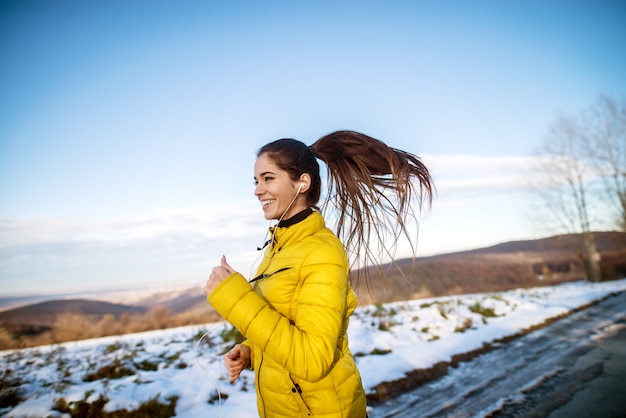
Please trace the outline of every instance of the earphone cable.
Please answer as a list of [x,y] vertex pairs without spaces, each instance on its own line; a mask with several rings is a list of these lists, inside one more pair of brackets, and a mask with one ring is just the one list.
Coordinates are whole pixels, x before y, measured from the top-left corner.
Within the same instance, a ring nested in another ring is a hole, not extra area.
[[214,384],[216,388],[218,400],[218,406],[216,416],[216,418],[219,418],[222,405],[222,398],[221,393],[217,379],[213,377],[209,370],[202,365],[199,359],[198,351],[201,342],[205,337],[219,326],[219,324],[214,326],[202,335],[199,339],[196,344],[194,356],[197,364],[211,380]]

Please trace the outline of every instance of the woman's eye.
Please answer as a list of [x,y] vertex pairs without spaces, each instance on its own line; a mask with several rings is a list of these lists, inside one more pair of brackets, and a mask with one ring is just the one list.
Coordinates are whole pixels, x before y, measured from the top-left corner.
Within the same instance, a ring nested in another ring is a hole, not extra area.
[[[261,180],[261,182],[266,183],[271,181],[275,178],[273,177],[269,176],[267,177],[263,177]],[[255,178],[253,181],[253,183],[255,187],[258,186],[260,182]]]

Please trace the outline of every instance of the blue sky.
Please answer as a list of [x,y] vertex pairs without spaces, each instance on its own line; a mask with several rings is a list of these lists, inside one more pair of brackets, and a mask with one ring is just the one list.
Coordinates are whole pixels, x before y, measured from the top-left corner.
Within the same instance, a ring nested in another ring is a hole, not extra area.
[[201,284],[223,253],[237,269],[248,275],[268,225],[253,195],[252,167],[256,150],[270,140],[290,136],[308,143],[336,129],[355,129],[417,154],[432,169],[438,191],[432,210],[421,217],[418,256],[474,248],[511,240],[547,236],[555,231],[540,230],[529,218],[529,198],[521,173],[531,165],[531,155],[557,115],[580,111],[603,93],[622,95],[626,92],[626,4],[616,1],[420,1],[359,2],[77,1],[49,2],[3,1],[0,13],[0,294],[77,291],[124,285],[153,286],[186,283]]

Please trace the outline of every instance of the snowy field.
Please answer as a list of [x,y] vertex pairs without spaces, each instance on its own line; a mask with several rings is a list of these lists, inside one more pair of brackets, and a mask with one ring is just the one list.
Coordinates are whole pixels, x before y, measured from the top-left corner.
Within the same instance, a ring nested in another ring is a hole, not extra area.
[[[156,402],[174,409],[177,417],[257,417],[253,373],[246,370],[239,380],[230,385],[220,357],[232,344],[233,331],[228,324],[218,323],[89,340],[18,350],[0,352],[2,380],[0,396],[4,406],[11,400],[14,405],[0,410],[0,415],[10,417],[62,417],[90,405],[99,405],[106,411],[133,411]],[[483,344],[511,335],[613,293],[626,290],[626,279],[595,284],[583,282],[502,292],[427,299],[362,307],[355,312],[349,328],[350,345],[362,375],[364,384],[369,393],[378,383],[402,378],[407,371],[429,367],[441,361],[450,361],[452,356],[480,348]]]

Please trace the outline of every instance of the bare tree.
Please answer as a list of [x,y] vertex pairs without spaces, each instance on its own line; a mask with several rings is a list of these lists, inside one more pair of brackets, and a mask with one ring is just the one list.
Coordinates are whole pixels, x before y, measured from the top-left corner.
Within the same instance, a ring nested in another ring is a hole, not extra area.
[[604,95],[599,97],[595,105],[588,109],[582,118],[584,125],[587,129],[583,132],[587,135],[586,142],[589,146],[589,159],[601,177],[604,187],[604,196],[614,211],[614,225],[620,230],[626,232],[626,99],[619,100],[610,96]]
[[601,96],[594,105],[574,116],[561,116],[555,119],[544,142],[538,151],[537,165],[533,178],[541,180],[534,187],[543,208],[542,215],[546,223],[581,237],[582,245],[581,258],[590,281],[601,281],[599,258],[592,230],[594,226],[608,226],[626,231],[626,103],[608,96]]
[[544,222],[558,230],[564,230],[571,234],[579,235],[582,239],[583,254],[581,256],[589,281],[600,281],[600,272],[596,247],[591,227],[593,217],[595,212],[592,204],[595,193],[594,186],[597,186],[596,169],[585,159],[587,145],[582,139],[577,121],[568,117],[561,116],[552,124],[549,134],[539,150],[536,169],[534,173],[534,178],[540,181],[534,185],[542,210],[541,217]]

